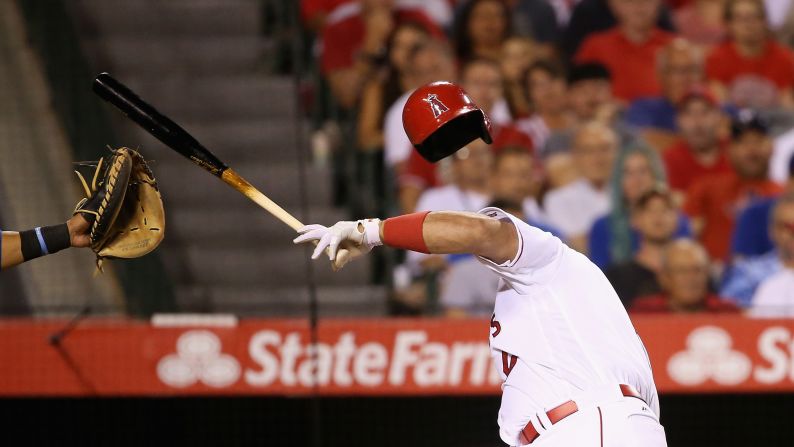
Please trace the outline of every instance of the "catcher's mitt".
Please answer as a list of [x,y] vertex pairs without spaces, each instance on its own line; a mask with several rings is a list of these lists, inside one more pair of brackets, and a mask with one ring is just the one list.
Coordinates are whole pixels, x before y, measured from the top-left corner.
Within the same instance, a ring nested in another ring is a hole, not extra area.
[[164,238],[165,223],[163,203],[154,177],[144,158],[137,151],[127,148],[119,148],[97,162],[90,187],[81,173],[75,170],[87,195],[77,204],[74,213],[81,213],[91,223],[90,232],[91,248],[97,255],[97,264],[100,268],[103,258],[136,258],[147,254],[154,250]]

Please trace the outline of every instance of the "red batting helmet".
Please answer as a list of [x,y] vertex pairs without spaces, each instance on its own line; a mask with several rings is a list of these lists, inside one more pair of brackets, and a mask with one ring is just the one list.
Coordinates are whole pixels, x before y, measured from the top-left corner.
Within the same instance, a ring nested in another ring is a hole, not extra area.
[[450,82],[440,81],[424,85],[413,92],[404,107],[402,116],[404,128],[411,142],[420,154],[430,162],[435,162],[451,154],[477,138],[481,138],[488,144],[492,143],[490,119],[470,98],[460,86]]

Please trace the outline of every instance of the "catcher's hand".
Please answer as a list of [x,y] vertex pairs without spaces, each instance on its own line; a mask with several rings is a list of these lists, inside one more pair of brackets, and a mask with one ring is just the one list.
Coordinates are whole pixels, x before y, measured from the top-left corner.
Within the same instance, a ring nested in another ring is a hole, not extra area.
[[77,204],[74,214],[81,214],[90,226],[88,232],[90,248],[97,254],[99,267],[103,258],[136,258],[147,254],[155,249],[163,239],[165,226],[163,203],[153,174],[143,157],[137,151],[126,148],[120,148],[112,151],[111,155],[98,161],[90,186],[79,172],[76,172],[87,196]]
[[89,233],[91,225],[81,214],[74,215],[66,222],[70,237],[70,242],[72,247],[82,248],[90,246],[90,233]]
[[375,246],[382,245],[380,238],[380,220],[376,219],[349,221],[341,221],[330,227],[315,224],[302,227],[298,231],[301,235],[294,239],[294,244],[316,241],[317,245],[312,255],[312,259],[316,259],[327,249],[328,255],[334,269],[340,269],[349,262],[368,253]]

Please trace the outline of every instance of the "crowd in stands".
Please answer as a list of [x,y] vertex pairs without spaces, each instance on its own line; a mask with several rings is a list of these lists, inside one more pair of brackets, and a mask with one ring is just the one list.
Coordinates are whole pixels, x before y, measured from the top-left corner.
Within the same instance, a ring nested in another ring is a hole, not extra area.
[[[794,0],[302,0],[304,25],[316,34],[315,49],[320,72],[338,107],[346,111],[356,131],[344,143],[379,160],[373,176],[391,215],[429,210],[473,211],[495,205],[560,238],[601,267],[630,313],[744,313],[760,317],[794,317]],[[499,280],[471,256],[445,256],[402,253],[393,275],[395,313],[406,314],[488,315]],[[413,151],[402,126],[401,110],[412,90],[437,79],[458,82],[493,123],[493,145],[478,140],[438,164],[430,164]]]

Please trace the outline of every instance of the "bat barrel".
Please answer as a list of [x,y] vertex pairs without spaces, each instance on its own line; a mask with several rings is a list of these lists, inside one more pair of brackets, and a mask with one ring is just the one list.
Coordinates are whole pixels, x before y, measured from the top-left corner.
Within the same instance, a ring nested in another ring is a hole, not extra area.
[[93,82],[93,90],[100,97],[113,105],[135,122],[165,144],[216,176],[220,177],[228,167],[205,147],[180,126],[159,112],[152,106],[139,97],[125,85],[115,79],[105,72],[98,75]]

